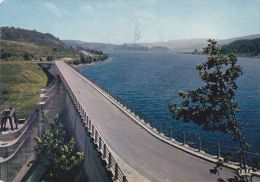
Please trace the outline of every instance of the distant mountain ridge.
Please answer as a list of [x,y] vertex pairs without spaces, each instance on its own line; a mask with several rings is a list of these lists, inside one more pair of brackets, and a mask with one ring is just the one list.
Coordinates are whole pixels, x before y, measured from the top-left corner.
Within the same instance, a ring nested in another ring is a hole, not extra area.
[[[168,48],[173,51],[178,52],[191,52],[195,50],[195,49],[200,50],[205,47],[207,46],[207,40],[210,38],[204,38],[202,39],[185,39],[173,40],[161,42],[142,43],[142,45],[149,46],[164,46]],[[244,36],[226,39],[215,39],[217,40],[219,45],[223,45],[228,44],[234,41],[239,40],[246,40],[246,39],[250,40],[258,38],[260,38],[260,34],[256,34],[254,35]]]
[[193,51],[195,49],[200,49],[206,46],[207,44],[207,39],[181,39],[177,40],[173,40],[161,42],[142,43],[140,44],[142,45],[149,46],[147,47],[154,46],[162,46],[166,47],[171,50],[175,52],[186,52]]
[[67,46],[71,46],[75,48],[80,47],[84,47],[90,49],[103,50],[111,50],[115,49],[118,45],[114,44],[104,43],[98,43],[86,42],[78,40],[63,40],[61,41],[67,45]]
[[140,44],[134,44],[130,43],[124,44],[117,45],[119,44],[100,43],[82,42],[84,41],[74,40],[62,40],[67,46],[71,46],[75,48],[92,49],[103,51],[119,50],[123,50],[142,51],[154,51],[158,50],[165,51],[169,50],[168,48],[160,46],[148,46]]
[[[135,50],[152,50],[158,50],[162,49],[166,50],[167,49],[178,53],[193,52],[195,49],[200,50],[207,46],[207,40],[210,38],[202,38],[200,39],[184,39],[174,40],[159,42],[144,43],[132,44],[122,44],[122,45],[103,43],[92,43],[74,40],[61,40],[67,45],[75,47],[80,46],[84,46],[91,49],[95,49],[104,51],[111,50],[124,50],[128,49]],[[226,39],[215,39],[217,40],[219,45],[225,45],[237,40],[244,40],[248,39],[251,40],[256,38],[260,38],[260,34],[256,34],[254,35],[253,35],[238,37]]]

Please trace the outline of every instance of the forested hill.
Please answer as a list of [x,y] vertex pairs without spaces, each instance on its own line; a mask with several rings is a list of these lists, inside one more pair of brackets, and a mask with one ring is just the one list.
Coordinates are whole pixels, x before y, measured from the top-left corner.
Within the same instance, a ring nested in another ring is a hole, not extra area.
[[48,46],[65,46],[65,44],[57,38],[54,36],[48,33],[44,33],[38,32],[34,30],[28,30],[19,28],[9,27],[3,27],[0,29],[1,31],[1,38],[2,40],[6,40],[22,42],[26,42],[33,43],[37,45]]
[[223,45],[222,48],[221,53],[225,54],[229,54],[232,53],[241,56],[260,56],[260,38],[255,38],[257,39],[245,40],[237,40],[233,42],[229,43],[231,44]]
[[0,27],[1,38],[0,41],[1,46],[0,49],[0,56],[1,60],[27,60],[25,61],[34,60],[45,59],[50,60],[63,57],[75,57],[79,54],[73,49],[66,45],[56,37],[48,33],[44,33],[38,32],[34,30],[27,30],[19,28],[9,27]]

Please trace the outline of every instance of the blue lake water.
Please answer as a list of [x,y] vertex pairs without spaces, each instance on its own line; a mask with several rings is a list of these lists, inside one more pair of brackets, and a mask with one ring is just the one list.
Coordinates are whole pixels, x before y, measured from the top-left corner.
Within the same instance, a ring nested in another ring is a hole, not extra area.
[[[85,68],[82,68],[81,71],[97,83],[103,86],[142,113],[147,115],[157,122],[173,128],[173,135],[180,140],[182,132],[188,133],[192,136],[186,140],[195,140],[195,135],[200,135],[202,139],[202,147],[207,148],[214,152],[216,148],[216,143],[230,147],[234,147],[228,134],[222,134],[203,131],[194,124],[181,122],[174,119],[168,109],[168,104],[173,103],[179,103],[181,100],[177,93],[184,89],[194,89],[202,85],[197,71],[194,65],[206,60],[206,56],[192,55],[180,55],[169,52],[141,52],[143,51],[133,52],[116,51],[114,52],[109,52],[110,58],[104,62],[100,62]],[[243,68],[244,73],[238,82],[239,87],[238,92],[236,97],[241,110],[239,114],[239,120],[242,126],[242,131],[251,147],[250,151],[260,152],[260,59],[252,58],[239,58],[238,61]]]

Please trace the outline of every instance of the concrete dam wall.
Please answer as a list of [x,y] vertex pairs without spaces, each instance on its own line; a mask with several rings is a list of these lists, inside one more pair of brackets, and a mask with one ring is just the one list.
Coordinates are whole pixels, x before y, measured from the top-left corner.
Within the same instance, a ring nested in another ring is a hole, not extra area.
[[84,152],[84,171],[87,176],[89,179],[89,181],[111,181],[111,176],[105,167],[106,165],[105,161],[102,160],[102,157],[91,135],[87,130],[88,130],[83,123],[80,113],[77,111],[76,106],[77,105],[72,102],[72,98],[66,92],[64,108],[63,112],[64,116],[64,124],[67,130],[71,136],[73,136],[76,142],[77,147],[83,152]]
[[[41,99],[37,107],[26,120],[23,126],[21,126],[17,131],[6,133],[1,133],[0,140],[0,180],[7,182],[16,181],[39,181],[43,171],[35,170],[31,169],[32,165],[31,163],[36,159],[35,150],[36,145],[35,138],[40,136],[48,129],[48,125],[43,117],[44,113],[47,113],[49,121],[50,120],[54,119],[58,114],[61,115],[62,121],[69,134],[74,138],[77,148],[84,153],[84,158],[82,170],[89,180],[90,181],[112,181],[112,176],[107,167],[107,161],[102,158],[102,154],[98,149],[92,134],[83,123],[83,119],[71,97],[62,82],[55,81],[49,88],[43,89],[41,93]],[[31,170],[34,172],[30,172],[29,177],[27,172]]]

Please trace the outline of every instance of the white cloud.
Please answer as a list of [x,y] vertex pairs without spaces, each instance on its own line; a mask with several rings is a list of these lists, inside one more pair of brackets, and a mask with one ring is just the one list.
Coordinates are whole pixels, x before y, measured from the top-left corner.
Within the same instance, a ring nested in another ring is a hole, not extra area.
[[49,2],[45,3],[46,8],[52,13],[58,17],[62,18],[66,18],[65,19],[70,16],[70,13],[67,11],[63,9],[58,8],[58,7],[53,4]]
[[148,11],[142,10],[143,11],[139,10],[135,12],[134,11],[134,15],[138,17],[138,18],[151,19],[155,19],[158,17],[156,15]]
[[57,15],[60,14],[60,10],[57,8],[58,7],[53,4],[48,2],[47,2],[45,5],[51,12]]
[[85,4],[80,7],[80,11],[85,14],[90,14],[94,12],[94,10],[89,4]]
[[4,1],[5,0],[0,0],[0,4],[2,4]]

